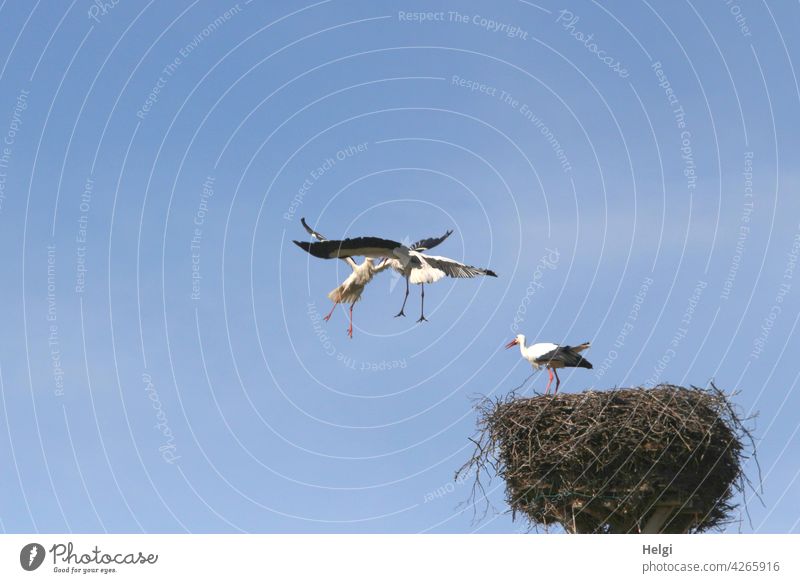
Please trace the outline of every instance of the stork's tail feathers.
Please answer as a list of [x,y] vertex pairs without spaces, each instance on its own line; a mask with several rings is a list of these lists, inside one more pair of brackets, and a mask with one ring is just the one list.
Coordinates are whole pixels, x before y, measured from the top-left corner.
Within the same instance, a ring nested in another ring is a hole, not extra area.
[[591,346],[591,342],[586,342],[579,345],[572,347],[572,351],[576,353],[578,357],[578,360],[575,366],[590,369],[594,368],[591,363],[579,354],[581,352],[587,349]]

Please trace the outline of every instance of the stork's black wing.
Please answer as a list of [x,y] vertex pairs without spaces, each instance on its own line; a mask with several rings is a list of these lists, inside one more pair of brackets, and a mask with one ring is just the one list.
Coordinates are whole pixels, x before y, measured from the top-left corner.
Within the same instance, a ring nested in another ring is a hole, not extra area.
[[448,230],[443,236],[439,237],[429,238],[420,240],[408,246],[411,249],[420,252],[430,249],[437,246],[450,236],[453,232],[452,230]]
[[375,237],[359,237],[340,240],[327,240],[319,242],[306,242],[294,241],[295,244],[315,257],[327,259],[361,256],[373,258],[382,257],[395,258],[393,250],[403,246],[398,242]]
[[589,369],[593,368],[592,364],[581,355],[578,350],[584,350],[588,344],[577,347],[565,346],[561,346],[539,357],[536,361],[545,364],[551,362],[559,362],[565,367],[580,367]]

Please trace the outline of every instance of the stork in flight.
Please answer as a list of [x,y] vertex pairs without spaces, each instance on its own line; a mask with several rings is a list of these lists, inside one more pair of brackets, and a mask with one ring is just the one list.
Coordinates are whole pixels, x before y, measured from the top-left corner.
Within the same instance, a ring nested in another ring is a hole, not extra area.
[[447,276],[455,278],[471,278],[480,275],[497,276],[494,272],[490,270],[467,265],[442,256],[433,256],[422,253],[435,245],[429,244],[433,241],[437,244],[452,234],[450,229],[440,240],[432,239],[420,241],[410,246],[412,257],[416,257],[418,261],[413,260],[404,263],[401,259],[387,259],[393,269],[402,275],[406,282],[406,290],[400,312],[394,317],[405,316],[404,310],[409,293],[409,283],[419,284],[421,288],[421,315],[417,322],[428,321],[424,316],[424,285],[434,283]]
[[549,378],[545,393],[548,394],[555,372],[556,384],[553,395],[557,393],[560,383],[557,371],[558,368],[572,367],[593,368],[591,363],[584,358],[580,353],[590,347],[590,343],[586,342],[577,346],[563,346],[552,343],[536,343],[526,347],[525,335],[519,333],[513,340],[506,345],[507,349],[519,344],[521,355],[537,370],[541,367],[548,368]]
[[[368,257],[360,264],[356,263],[350,256],[341,257],[354,270],[338,287],[331,291],[328,296],[334,304],[329,313],[324,317],[324,321],[329,321],[337,304],[350,304],[350,323],[347,334],[352,338],[353,330],[353,311],[355,303],[360,299],[365,287],[373,278],[376,274],[394,265],[389,263],[389,259],[374,260]],[[428,249],[436,246],[449,236],[453,231],[448,231],[444,237],[425,239],[411,245],[411,249],[423,248]],[[306,222],[305,218],[301,218],[301,223],[310,236],[320,242],[328,242],[329,240],[318,232],[314,231]],[[300,246],[308,251],[303,245],[295,241]]]
[[295,241],[296,244],[314,256],[326,259],[359,256],[370,258],[383,258],[385,263],[406,277],[407,287],[403,305],[397,316],[405,315],[404,310],[409,291],[408,286],[409,282],[421,285],[421,315],[417,322],[428,321],[424,316],[424,284],[436,282],[446,276],[456,278],[470,278],[482,275],[498,277],[492,270],[467,265],[446,257],[427,255],[416,249],[427,250],[445,240],[453,231],[448,231],[442,238],[422,240],[408,247],[395,241],[374,237],[362,237],[333,241],[329,240],[312,243]]

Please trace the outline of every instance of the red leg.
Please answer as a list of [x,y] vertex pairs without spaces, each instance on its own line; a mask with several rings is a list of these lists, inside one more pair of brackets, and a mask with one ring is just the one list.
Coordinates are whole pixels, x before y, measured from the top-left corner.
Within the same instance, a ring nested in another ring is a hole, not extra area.
[[556,381],[556,386],[554,390],[554,395],[556,394],[560,385],[560,380],[557,373],[557,370],[554,369]]
[[353,312],[354,304],[351,304],[350,309],[350,325],[348,331],[349,337],[352,338],[353,336]]
[[331,317],[333,312],[335,309],[337,304],[335,302],[329,313],[323,318],[326,322],[330,320]]
[[549,378],[545,393],[545,395],[549,394],[549,392],[553,377],[553,373],[551,368],[550,370],[548,367]]

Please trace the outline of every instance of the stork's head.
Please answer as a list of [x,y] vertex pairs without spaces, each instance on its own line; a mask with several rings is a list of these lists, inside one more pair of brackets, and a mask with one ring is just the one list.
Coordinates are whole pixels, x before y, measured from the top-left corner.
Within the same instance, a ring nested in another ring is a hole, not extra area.
[[513,347],[524,342],[524,335],[520,334],[518,334],[515,338],[506,345],[505,348],[508,349]]

